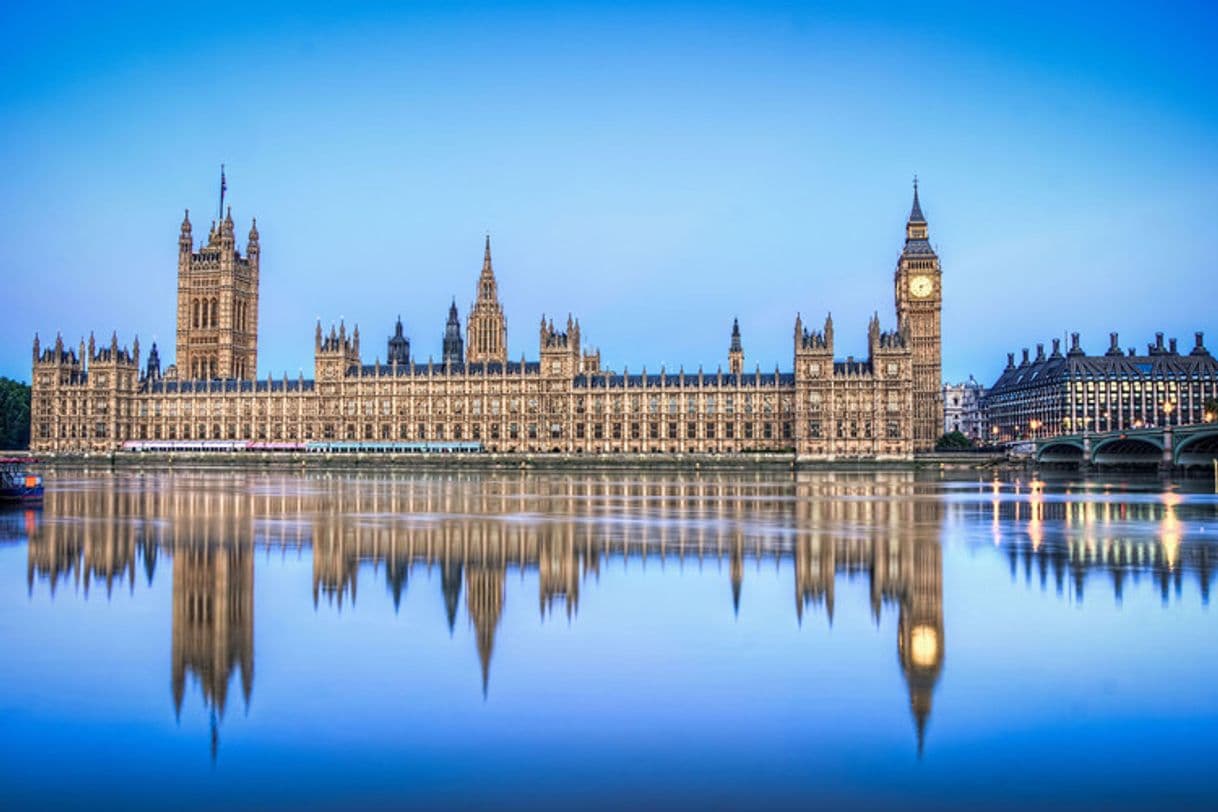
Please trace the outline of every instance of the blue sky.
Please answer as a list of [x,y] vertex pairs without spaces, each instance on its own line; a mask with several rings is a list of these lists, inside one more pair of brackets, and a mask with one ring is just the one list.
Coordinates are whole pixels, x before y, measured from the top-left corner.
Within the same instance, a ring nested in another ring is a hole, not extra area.
[[1218,347],[1213,257],[1218,179],[1218,86],[1213,53],[1218,11],[1205,4],[1091,6],[1087,4],[513,4],[289,4],[253,8],[216,2],[140,6],[49,3],[4,5],[0,25],[9,35],[0,60],[0,239],[5,247],[0,295],[0,374],[28,380],[31,336],[138,335],[172,359],[177,227],[187,206],[202,233],[216,208],[219,163],[228,164],[229,197],[241,235],[257,215],[263,248],[260,374],[310,371],[314,320],[359,322],[370,362],[401,313],[418,359],[438,354],[448,302],[455,295],[464,318],[480,266],[483,234],[491,232],[512,357],[536,357],[540,313],[580,317],[585,338],[615,370],[725,364],[731,320],[740,317],[748,366],[790,368],[794,314],[816,322],[834,312],[839,356],[866,354],[866,322],[874,309],[892,325],[892,278],[915,172],[945,274],[944,373],[992,381],[1009,351],[1077,329],[1092,350],[1119,329],[1123,345],[1144,344],[1160,329],[1188,344],[1199,329]]

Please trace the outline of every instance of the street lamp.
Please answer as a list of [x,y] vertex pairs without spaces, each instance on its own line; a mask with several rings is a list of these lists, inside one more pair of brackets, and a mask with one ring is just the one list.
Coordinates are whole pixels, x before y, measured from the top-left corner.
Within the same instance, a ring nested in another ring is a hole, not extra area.
[[1165,401],[1162,406],[1162,410],[1165,416],[1165,424],[1170,425],[1171,414],[1174,409],[1175,404],[1171,401]]

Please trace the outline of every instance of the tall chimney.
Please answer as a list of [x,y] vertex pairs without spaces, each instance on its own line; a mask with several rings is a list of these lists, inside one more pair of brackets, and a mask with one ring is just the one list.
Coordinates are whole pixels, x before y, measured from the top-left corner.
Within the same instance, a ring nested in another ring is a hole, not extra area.
[[1199,331],[1195,333],[1195,346],[1189,354],[1195,356],[1205,356],[1209,354],[1205,347],[1203,341],[1204,333]]

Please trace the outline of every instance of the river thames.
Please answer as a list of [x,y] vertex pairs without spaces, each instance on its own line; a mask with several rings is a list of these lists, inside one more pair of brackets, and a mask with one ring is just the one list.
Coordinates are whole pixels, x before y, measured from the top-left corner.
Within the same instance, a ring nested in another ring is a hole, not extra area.
[[1157,479],[1021,479],[1005,474],[947,479],[909,472],[691,473],[84,473],[51,471],[42,510],[0,512],[0,793],[6,808],[125,808],[440,806],[539,808],[704,807],[1213,807],[1218,787],[1218,629],[1209,598],[1218,559],[1218,501],[1211,482],[1160,483]]

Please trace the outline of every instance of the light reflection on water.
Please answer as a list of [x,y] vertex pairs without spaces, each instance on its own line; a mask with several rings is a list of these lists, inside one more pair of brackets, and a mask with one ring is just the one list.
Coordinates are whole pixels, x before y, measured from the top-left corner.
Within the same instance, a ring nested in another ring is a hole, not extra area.
[[[522,806],[657,804],[966,806],[980,802],[1137,805],[1165,791],[1133,766],[1149,742],[1177,753],[1173,798],[1195,804],[1212,785],[1208,766],[1218,751],[1217,637],[1208,604],[1218,540],[1218,498],[1196,486],[1140,482],[940,481],[890,472],[843,474],[429,474],[419,475],[166,474],[50,475],[44,509],[0,514],[0,645],[11,656],[0,670],[6,728],[0,790],[23,805],[80,805],[85,787],[140,775],[148,795],[103,805],[252,805],[447,804]],[[1030,757],[1087,761],[1088,776],[1062,773],[1029,786],[1010,783],[1009,760]],[[64,757],[89,780],[49,796],[39,793]]]

